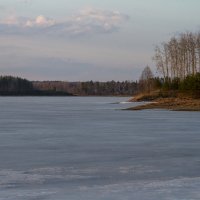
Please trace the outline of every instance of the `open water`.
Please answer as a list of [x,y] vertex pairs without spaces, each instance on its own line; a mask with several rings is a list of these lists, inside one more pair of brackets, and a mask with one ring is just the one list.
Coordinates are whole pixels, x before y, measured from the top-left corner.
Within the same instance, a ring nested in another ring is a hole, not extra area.
[[135,105],[138,103],[123,104],[128,98],[104,97],[0,97],[0,200],[200,200],[200,112],[175,112],[163,110],[124,111],[120,109]]

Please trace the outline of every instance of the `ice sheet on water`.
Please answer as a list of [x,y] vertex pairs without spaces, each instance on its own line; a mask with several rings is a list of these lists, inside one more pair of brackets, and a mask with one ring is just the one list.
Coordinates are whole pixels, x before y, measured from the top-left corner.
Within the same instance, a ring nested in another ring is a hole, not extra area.
[[14,189],[9,191],[9,194],[4,191],[0,190],[1,199],[14,200],[40,200],[44,199],[53,200],[95,200],[102,200],[106,199],[111,200],[148,200],[156,200],[158,199],[167,200],[171,199],[176,200],[189,200],[187,199],[195,200],[199,200],[200,196],[199,192],[200,184],[200,178],[198,177],[196,178],[185,178],[166,180],[142,181],[134,181],[122,183],[114,184],[87,186],[83,186],[71,188],[65,187],[60,187],[54,186],[53,188],[45,189],[17,189],[19,190]]
[[[102,97],[88,98],[14,98],[5,97],[0,100],[1,109],[0,118],[0,200],[134,200],[193,200],[200,199],[199,194],[200,183],[199,160],[200,145],[199,122],[200,112],[173,112],[157,110],[134,112],[121,111],[120,109],[133,106],[129,104],[110,104],[106,102],[125,102],[127,98],[106,98]],[[141,103],[132,103],[136,105]]]
[[65,168],[67,169],[56,167],[51,167],[47,168],[39,168],[33,169],[26,171],[5,170],[0,170],[0,178],[1,176],[0,183],[0,188],[13,188],[30,186],[35,185],[42,185],[45,183],[51,183],[52,180],[57,180],[58,182],[79,180],[84,179],[88,179],[92,177],[88,174],[89,173],[84,174],[74,170],[70,168],[70,169]]

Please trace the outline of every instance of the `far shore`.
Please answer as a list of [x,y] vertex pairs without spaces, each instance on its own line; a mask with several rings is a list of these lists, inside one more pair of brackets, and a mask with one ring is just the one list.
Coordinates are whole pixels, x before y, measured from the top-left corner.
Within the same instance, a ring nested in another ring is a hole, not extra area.
[[[147,102],[142,105],[137,106],[126,109],[128,110],[137,110],[154,109],[165,109],[175,111],[200,111],[200,99],[186,98],[182,98],[172,97],[170,98],[162,98],[154,99],[153,102]],[[138,100],[133,98],[129,101],[134,102],[134,101],[137,102]]]

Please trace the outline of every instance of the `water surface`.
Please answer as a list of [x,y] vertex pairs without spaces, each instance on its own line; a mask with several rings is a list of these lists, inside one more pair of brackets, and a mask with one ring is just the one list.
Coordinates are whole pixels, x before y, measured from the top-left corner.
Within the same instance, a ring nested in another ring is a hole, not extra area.
[[126,108],[136,104],[114,104],[118,102],[124,102],[128,98],[100,97],[0,97],[0,200],[123,200],[178,200],[200,200],[200,122],[200,112],[175,112],[163,110],[124,111],[120,108]]

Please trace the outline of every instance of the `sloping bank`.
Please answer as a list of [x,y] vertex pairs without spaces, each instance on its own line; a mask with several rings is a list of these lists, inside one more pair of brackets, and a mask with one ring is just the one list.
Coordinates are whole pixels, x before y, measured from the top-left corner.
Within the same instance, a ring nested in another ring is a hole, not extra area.
[[[186,98],[182,98],[172,97],[170,98],[162,98],[154,99],[153,102],[143,103],[145,104],[129,108],[126,110],[136,110],[153,109],[165,109],[175,111],[200,111],[200,99]],[[142,101],[134,98],[129,100],[133,102]]]

